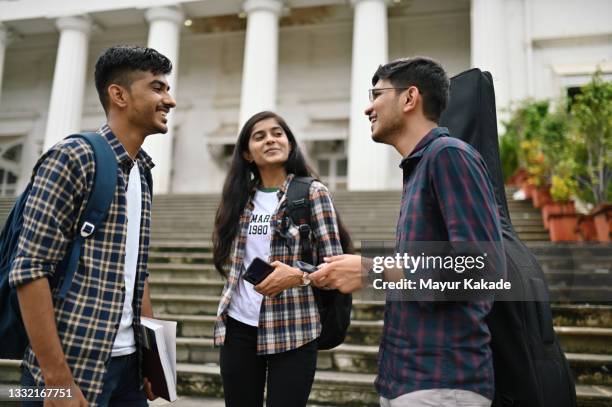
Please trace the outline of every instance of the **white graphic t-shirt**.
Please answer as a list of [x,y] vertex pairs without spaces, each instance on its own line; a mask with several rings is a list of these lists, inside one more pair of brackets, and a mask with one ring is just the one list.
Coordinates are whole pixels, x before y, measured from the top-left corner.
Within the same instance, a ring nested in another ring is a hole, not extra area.
[[[270,252],[271,230],[270,221],[277,208],[278,202],[277,189],[272,190],[258,190],[255,194],[253,200],[254,207],[248,228],[247,235],[244,263],[245,271],[256,256],[266,261],[269,260]],[[253,285],[241,278],[232,296],[228,311],[228,315],[234,319],[249,325],[254,326],[259,326],[259,317],[263,296],[254,290]]]

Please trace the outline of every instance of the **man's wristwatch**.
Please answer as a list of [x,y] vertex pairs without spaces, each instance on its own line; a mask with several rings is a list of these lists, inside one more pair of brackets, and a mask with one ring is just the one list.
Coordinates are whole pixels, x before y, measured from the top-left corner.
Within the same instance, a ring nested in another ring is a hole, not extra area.
[[301,261],[297,261],[296,263],[296,267],[303,273],[302,278],[302,284],[299,286],[306,286],[310,285],[311,281],[309,277],[309,274],[315,271],[316,271],[316,267],[310,264]]

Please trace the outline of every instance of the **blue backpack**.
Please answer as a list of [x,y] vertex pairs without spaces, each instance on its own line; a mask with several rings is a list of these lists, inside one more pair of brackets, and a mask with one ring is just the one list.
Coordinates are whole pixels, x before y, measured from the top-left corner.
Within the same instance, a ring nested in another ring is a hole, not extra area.
[[[78,224],[77,233],[64,258],[57,266],[57,270],[63,270],[64,280],[58,296],[63,299],[69,291],[74,274],[78,266],[82,248],[85,240],[93,236],[98,227],[106,218],[110,205],[114,198],[117,180],[117,171],[118,167],[116,156],[105,137],[95,133],[73,134],[67,138],[80,138],[86,140],[93,149],[95,160],[95,173],[94,180],[87,205]],[[40,165],[47,156],[43,156],[34,167],[32,178],[25,190],[17,199],[7,219],[0,236],[0,358],[11,359],[22,359],[26,348],[29,342],[21,317],[16,289],[11,288],[9,284],[9,275],[13,260],[16,255],[19,236],[22,228],[24,207],[32,187],[34,177]],[[150,173],[147,173],[147,180],[150,186]],[[55,286],[56,281],[50,281],[51,288]]]

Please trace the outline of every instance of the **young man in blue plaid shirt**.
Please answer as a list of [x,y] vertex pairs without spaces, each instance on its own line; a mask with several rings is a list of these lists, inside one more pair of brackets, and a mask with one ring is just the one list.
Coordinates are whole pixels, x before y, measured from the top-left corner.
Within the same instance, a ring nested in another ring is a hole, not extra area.
[[[72,399],[46,400],[44,405],[81,406],[147,406],[147,398],[155,398],[140,370],[141,352],[140,317],[153,315],[149,294],[147,266],[151,210],[151,192],[145,175],[153,166],[152,160],[140,147],[149,134],[167,133],[167,115],[176,103],[170,95],[167,77],[173,67],[168,59],[153,49],[123,46],[108,48],[97,61],[95,74],[96,86],[108,122],[97,132],[107,140],[116,155],[118,166],[116,191],[107,216],[93,237],[85,241],[69,293],[63,301],[57,297],[62,281],[62,270],[57,269],[76,233],[77,222],[86,206],[94,177],[95,164],[92,147],[83,139],[69,139],[59,142],[47,152],[33,179],[33,186],[26,203],[17,254],[10,273],[10,284],[17,289],[22,316],[30,341],[22,365],[22,385],[72,389]],[[52,287],[47,280],[57,273],[60,282]],[[30,405],[43,405],[41,401]]]
[[[449,136],[449,130],[438,126],[438,119],[448,103],[449,81],[443,67],[429,59],[419,57],[394,61],[378,68],[372,80],[374,88],[370,89],[370,104],[365,113],[370,120],[373,140],[394,146],[403,158],[400,165],[403,175],[403,193],[396,235],[396,253],[407,253],[414,242],[495,242],[500,245],[501,229],[493,190],[484,161],[478,152],[466,143]],[[492,307],[491,300],[439,302],[386,300],[384,326],[379,356],[379,372],[375,383],[383,407],[458,406],[489,407],[494,394],[493,370],[489,331],[484,319]],[[351,292],[363,288],[363,277],[371,268],[369,260],[357,256],[343,255],[326,259],[327,265],[310,276],[312,280],[344,292]],[[385,279],[395,279],[393,269],[385,272]]]

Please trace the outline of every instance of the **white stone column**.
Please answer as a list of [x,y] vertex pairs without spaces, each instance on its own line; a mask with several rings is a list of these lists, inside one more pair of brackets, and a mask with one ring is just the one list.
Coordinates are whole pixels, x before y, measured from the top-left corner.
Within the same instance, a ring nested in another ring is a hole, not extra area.
[[69,134],[81,131],[81,123],[87,63],[89,36],[91,28],[90,19],[86,16],[70,16],[57,19],[56,24],[60,34],[47,121],[44,143],[44,151]]
[[242,80],[239,124],[240,128],[248,118],[259,111],[276,109],[277,78],[278,68],[278,22],[280,13],[282,9],[282,2],[278,0],[248,0],[243,3],[243,8],[247,16],[247,23]]
[[[168,76],[168,82],[170,86],[170,93],[177,100],[177,81],[180,39],[180,32],[184,19],[184,14],[180,9],[173,7],[156,7],[147,10],[145,15],[149,25],[148,47],[152,48],[169,58],[173,65],[172,73]],[[156,164],[152,172],[154,183],[154,193],[171,193],[172,160],[173,154],[174,113],[171,113],[168,118],[168,130],[166,134],[157,134],[148,136],[145,141],[144,148],[153,159]]]
[[[508,57],[509,49],[508,40],[505,35],[506,19],[503,0],[472,0],[471,5],[471,66],[491,72],[494,83],[496,98],[496,105],[498,113],[509,105],[510,91],[509,85],[510,73],[508,67]],[[521,36],[520,32],[514,35]]]
[[368,96],[368,89],[372,87],[371,79],[378,66],[387,62],[388,58],[387,4],[385,0],[351,0],[354,7],[354,18],[352,56],[350,124],[348,155],[348,190],[377,190],[388,189],[388,163],[390,158],[391,150],[389,146],[375,143],[371,138],[371,130],[369,121],[363,112],[369,103]]
[[0,22],[0,104],[1,106],[2,92],[3,72],[5,55],[8,39],[8,35],[6,27]]

